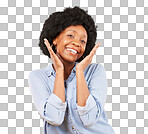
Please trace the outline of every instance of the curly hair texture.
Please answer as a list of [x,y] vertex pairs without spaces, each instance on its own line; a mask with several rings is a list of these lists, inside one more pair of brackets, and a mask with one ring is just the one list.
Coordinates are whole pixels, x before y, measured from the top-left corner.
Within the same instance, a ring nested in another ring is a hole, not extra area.
[[[97,34],[97,25],[96,27],[94,21],[90,15],[88,15],[88,11],[84,11],[84,10],[76,6],[77,7],[72,8],[68,7],[69,8],[65,8],[63,12],[56,12],[52,13],[49,17],[45,22],[43,26],[43,27],[39,40],[39,44],[38,44],[43,53],[44,54],[48,56],[50,59],[50,54],[45,44],[44,43],[44,38],[45,38],[50,42],[48,43],[53,44],[53,40],[64,30],[68,27],[71,26],[82,25],[85,29],[87,32],[88,37],[87,40],[86,48],[84,53],[83,54],[76,62],[79,62],[83,60],[90,52],[95,45]],[[56,50],[55,45],[52,45],[52,48],[55,53],[56,53]]]

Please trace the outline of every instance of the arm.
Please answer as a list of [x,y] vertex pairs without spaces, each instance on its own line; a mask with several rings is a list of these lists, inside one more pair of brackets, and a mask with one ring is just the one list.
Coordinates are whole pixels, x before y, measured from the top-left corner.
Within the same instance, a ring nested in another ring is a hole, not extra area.
[[86,81],[84,76],[84,72],[78,69],[76,71],[77,85],[77,101],[78,105],[83,107],[84,106],[86,105],[86,101],[90,93],[89,92]]
[[[40,71],[33,71],[29,74],[28,81],[29,87],[31,92],[34,103],[37,110],[43,119],[47,121],[49,123],[57,126],[61,125],[64,119],[67,103],[63,103],[61,99],[57,96],[59,94],[56,94],[52,93],[50,88],[48,85],[48,80],[44,74]],[[57,87],[57,83],[60,78],[61,74],[62,73],[57,73],[56,78],[54,85],[55,89],[55,93],[56,93]],[[61,83],[59,90],[63,90],[62,83]]]
[[[89,127],[87,126],[92,126],[99,118],[103,110],[105,101],[106,101],[107,89],[107,84],[104,67],[100,64],[100,66],[96,64],[96,68],[92,77],[90,81],[89,85],[87,85],[84,75],[84,73],[78,73],[77,78],[77,99],[78,105],[77,103],[78,112],[80,116],[80,118],[84,126]],[[91,93],[88,93],[89,92]],[[84,103],[81,103],[82,102]]]
[[65,100],[65,93],[64,80],[64,70],[60,69],[62,70],[58,70],[56,71],[56,75],[55,80],[53,93],[61,99],[64,104]]

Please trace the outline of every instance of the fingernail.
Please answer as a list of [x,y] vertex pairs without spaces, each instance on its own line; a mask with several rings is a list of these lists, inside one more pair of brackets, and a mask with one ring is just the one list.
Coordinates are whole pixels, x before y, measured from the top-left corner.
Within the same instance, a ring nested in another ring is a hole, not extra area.
[[44,41],[45,46],[46,45],[46,41]]

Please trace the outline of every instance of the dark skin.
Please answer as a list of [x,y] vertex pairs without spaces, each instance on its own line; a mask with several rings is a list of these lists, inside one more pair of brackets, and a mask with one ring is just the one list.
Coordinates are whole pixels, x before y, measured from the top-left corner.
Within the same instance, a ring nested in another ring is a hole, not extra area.
[[[49,43],[45,38],[44,40],[47,47],[49,51],[51,58],[53,62],[53,66],[56,71],[55,83],[53,93],[59,97],[62,101],[63,102],[65,102],[65,95],[64,80],[66,80],[70,74],[75,64],[75,61],[80,58],[83,54],[85,50],[86,46],[87,35],[86,31],[83,26],[79,25],[75,26],[71,26],[65,29],[53,42],[53,44],[57,46],[57,53],[55,54],[51,48]],[[79,106],[84,106],[86,105],[86,101],[90,93],[88,89],[86,81],[84,75],[84,71],[89,64],[90,64],[95,53],[100,44],[99,42],[98,44],[96,44],[90,53],[90,54],[85,57],[82,61],[77,64],[76,69],[77,89],[77,101]],[[76,50],[78,52],[76,54],[71,52],[68,50],[67,49],[68,47],[74,49],[72,50]]]
[[[71,71],[75,65],[75,63],[70,63],[63,60],[57,52],[56,54],[61,60],[63,64],[64,68],[64,80],[68,80],[67,79],[71,73]],[[56,70],[53,64],[52,65],[54,69],[55,70]]]
[[[54,45],[56,46],[57,50],[56,54],[63,64],[64,70],[64,80],[66,80],[69,76],[71,73],[71,71],[75,65],[75,61],[80,58],[83,54],[85,50],[87,41],[87,33],[83,26],[77,25],[79,26],[71,26],[67,28],[63,31],[61,32],[59,36],[54,39],[53,44]],[[68,52],[67,53],[66,47],[73,48],[78,51],[78,54],[76,55],[74,55]],[[56,65],[52,64],[53,68],[56,70],[55,66]]]

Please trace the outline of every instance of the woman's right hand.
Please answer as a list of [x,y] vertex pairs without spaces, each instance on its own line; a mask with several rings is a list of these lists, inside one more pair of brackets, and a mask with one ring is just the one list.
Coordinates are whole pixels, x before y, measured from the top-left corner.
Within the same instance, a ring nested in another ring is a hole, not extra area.
[[59,58],[54,52],[51,47],[47,39],[45,38],[44,37],[44,42],[50,54],[50,56],[54,65],[55,71],[60,70],[64,70],[64,68],[63,64]]

